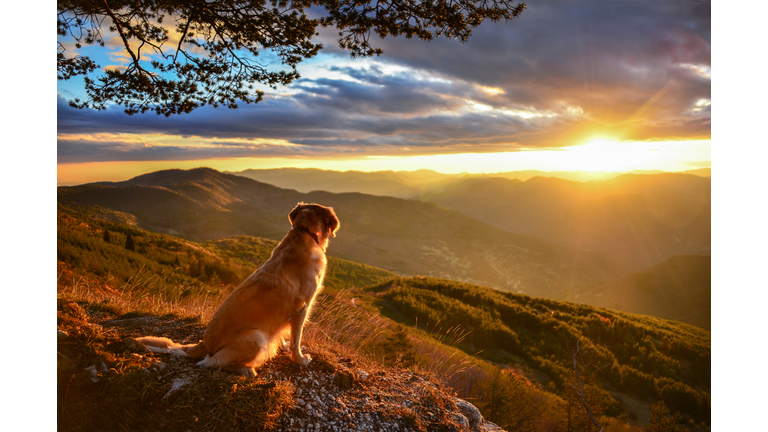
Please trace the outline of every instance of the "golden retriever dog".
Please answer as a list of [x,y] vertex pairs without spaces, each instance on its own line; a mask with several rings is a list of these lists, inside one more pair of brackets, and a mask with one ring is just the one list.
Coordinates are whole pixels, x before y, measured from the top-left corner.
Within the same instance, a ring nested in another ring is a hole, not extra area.
[[340,224],[332,208],[300,202],[288,215],[292,228],[273,251],[270,258],[257,270],[238,286],[225,300],[213,316],[201,342],[197,344],[182,345],[162,337],[145,337],[137,339],[153,352],[166,352],[198,359],[204,357],[197,365],[205,367],[216,367],[247,376],[256,376],[255,369],[272,357],[283,342],[283,337],[290,331],[288,348],[293,362],[306,366],[311,360],[311,356],[302,354],[301,345],[303,327],[315,299],[321,288],[327,264],[325,252],[330,238],[335,236]]

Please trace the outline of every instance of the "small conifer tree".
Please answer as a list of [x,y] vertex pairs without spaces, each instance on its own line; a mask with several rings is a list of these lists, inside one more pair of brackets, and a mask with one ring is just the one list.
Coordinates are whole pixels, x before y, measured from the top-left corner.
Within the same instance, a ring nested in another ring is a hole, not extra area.
[[645,432],[680,432],[686,430],[676,425],[681,416],[678,412],[672,413],[662,400],[660,400],[652,406],[651,413],[648,426],[645,428]]
[[128,250],[133,251],[135,251],[135,246],[133,238],[130,233],[129,233],[126,238],[125,248]]
[[103,241],[107,243],[111,243],[111,235],[110,233],[106,228],[103,233]]

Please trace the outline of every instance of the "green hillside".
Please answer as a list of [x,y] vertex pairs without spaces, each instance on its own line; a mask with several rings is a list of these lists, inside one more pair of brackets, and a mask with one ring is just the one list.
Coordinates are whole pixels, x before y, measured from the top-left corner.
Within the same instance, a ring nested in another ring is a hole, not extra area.
[[558,393],[566,392],[572,369],[571,350],[578,340],[591,355],[590,362],[601,367],[597,377],[603,407],[609,414],[618,415],[628,409],[622,401],[634,398],[645,400],[661,399],[668,405],[695,419],[708,421],[710,414],[711,361],[711,334],[695,326],[642,315],[635,315],[602,308],[556,301],[497,291],[490,288],[441,279],[414,277],[388,281],[365,290],[376,294],[376,303],[386,315],[405,324],[439,323],[445,327],[459,326],[470,331],[460,346],[469,353],[481,352],[480,356],[496,363],[519,364],[533,373],[546,388]]
[[[131,216],[100,207],[75,207],[59,204],[57,215],[57,253],[60,274],[59,283],[64,284],[81,279],[87,280],[95,289],[112,290],[141,283],[141,290],[149,289],[150,293],[166,296],[172,301],[200,295],[218,296],[237,285],[268,259],[277,242],[273,240],[244,236],[237,236],[201,243],[185,240],[171,235],[155,233],[137,228]],[[390,279],[396,275],[381,269],[329,256],[325,287],[333,291],[368,285]],[[129,235],[134,245],[132,251],[125,247]]]
[[81,205],[97,205],[128,215],[140,228],[175,235],[195,241],[209,241],[224,237],[243,235],[280,240],[289,227],[287,214],[299,201],[314,202],[333,207],[341,221],[341,231],[329,249],[329,255],[378,267],[402,275],[424,275],[450,278],[538,296],[550,296],[566,287],[607,281],[628,273],[630,269],[626,263],[618,262],[606,253],[586,251],[554,244],[532,237],[504,231],[457,212],[429,203],[354,193],[337,194],[326,192],[301,193],[268,185],[250,179],[203,168],[188,171],[172,170],[143,175],[125,182],[58,188],[58,202]]

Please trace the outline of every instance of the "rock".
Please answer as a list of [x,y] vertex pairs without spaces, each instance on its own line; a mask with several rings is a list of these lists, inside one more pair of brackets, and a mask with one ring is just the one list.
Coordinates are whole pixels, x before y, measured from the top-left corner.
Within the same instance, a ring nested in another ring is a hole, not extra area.
[[473,431],[478,431],[482,430],[484,420],[481,414],[477,408],[473,405],[465,400],[456,397],[455,402],[460,411],[461,415],[462,413],[469,422],[469,429]]
[[84,369],[86,373],[86,375],[90,377],[91,382],[95,383],[99,381],[99,374],[96,368],[96,365],[92,365]]
[[452,420],[459,426],[459,430],[464,431],[469,431],[470,429],[470,425],[469,421],[467,417],[460,413],[457,413],[453,412],[455,413],[450,413]]
[[497,425],[484,419],[478,409],[472,404],[460,398],[455,398],[454,401],[462,414],[454,413],[454,417],[453,417],[457,424],[462,425],[464,424],[461,419],[463,416],[467,426],[464,430],[475,432],[506,432]]
[[362,370],[358,370],[357,373],[360,379],[363,380],[367,379],[368,375],[368,373]]
[[171,388],[163,397],[163,399],[169,398],[180,391],[184,387],[192,383],[192,380],[188,377],[183,377],[181,378],[173,379]]
[[487,421],[484,420],[484,423],[480,430],[482,432],[506,432],[501,428],[497,425],[491,422]]

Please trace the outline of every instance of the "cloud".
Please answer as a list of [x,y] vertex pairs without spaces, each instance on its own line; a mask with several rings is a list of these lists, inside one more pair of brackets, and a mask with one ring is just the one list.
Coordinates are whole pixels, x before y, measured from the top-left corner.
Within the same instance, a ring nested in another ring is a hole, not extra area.
[[133,143],[107,140],[103,141],[75,140],[59,139],[57,143],[57,158],[59,163],[101,162],[110,161],[136,161],[159,160],[184,160],[188,158],[198,159],[198,154],[191,152],[187,148],[177,147],[144,146]]
[[[243,105],[237,110],[202,108],[188,115],[165,118],[151,114],[127,116],[118,107],[99,112],[71,109],[58,97],[59,162],[115,158],[158,158],[237,157],[270,154],[399,154],[473,151],[482,152],[570,146],[597,136],[623,140],[709,139],[711,126],[711,3],[698,1],[659,3],[615,1],[567,1],[551,0],[532,3],[519,19],[506,23],[483,23],[465,45],[442,37],[430,42],[392,38],[375,41],[385,50],[382,58],[353,60],[334,46],[332,30],[321,31],[326,53],[299,68],[305,78],[253,105]],[[102,144],[81,142],[71,137],[86,134],[163,134],[179,138],[172,144],[128,144],[107,137]],[[256,140],[284,140],[294,146],[247,143]],[[205,145],[191,145],[192,139],[204,139]],[[238,145],[225,141],[242,140]]]
[[387,59],[415,68],[439,71],[449,79],[461,79],[505,90],[500,103],[513,106],[534,106],[540,109],[551,109],[561,103],[582,107],[588,115],[602,120],[615,122],[628,117],[671,80],[675,82],[677,91],[658,101],[661,116],[674,109],[680,111],[685,99],[709,97],[710,83],[692,72],[689,65],[710,68],[709,2],[696,2],[549,1],[532,3],[520,18],[510,23],[483,23],[464,46],[455,41],[440,39],[427,43],[388,38],[381,42]]

